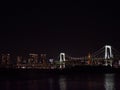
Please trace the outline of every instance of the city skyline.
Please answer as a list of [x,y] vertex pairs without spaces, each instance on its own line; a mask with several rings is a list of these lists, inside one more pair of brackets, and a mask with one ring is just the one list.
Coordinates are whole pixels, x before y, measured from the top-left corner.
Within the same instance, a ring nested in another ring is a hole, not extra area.
[[120,83],[120,25],[119,2],[115,1],[87,0],[47,0],[40,0],[37,2],[33,0],[25,1],[6,1],[2,0],[0,10],[0,89],[3,90],[65,90],[112,90],[119,90]]
[[118,68],[120,64],[119,61],[120,63],[119,57],[120,59],[120,53],[115,49],[111,46],[109,45],[105,45],[105,46],[95,52],[91,54],[90,53],[86,56],[83,56],[75,57],[62,52],[62,53],[58,54],[60,55],[52,58],[48,57],[48,55],[46,54],[30,53],[26,56],[25,54],[24,56],[20,55],[14,56],[8,53],[5,54],[5,53],[0,54],[0,62],[1,68],[12,68],[16,69],[14,68],[28,69],[32,68],[36,69],[34,68],[41,69],[53,69],[58,68],[62,69],[68,67],[68,68],[78,66],[102,66],[100,65],[105,66],[109,66],[113,67]]

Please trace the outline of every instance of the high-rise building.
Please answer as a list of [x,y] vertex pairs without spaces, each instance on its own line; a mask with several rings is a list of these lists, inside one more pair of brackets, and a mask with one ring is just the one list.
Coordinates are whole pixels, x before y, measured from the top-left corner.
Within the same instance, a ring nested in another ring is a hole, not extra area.
[[41,54],[41,58],[42,64],[46,64],[47,63],[46,60],[46,54]]
[[2,54],[1,59],[2,57],[1,64],[5,64],[6,65],[10,64],[10,54]]
[[22,62],[22,56],[17,56],[17,64],[21,64]]
[[30,53],[29,56],[28,63],[33,64],[37,64],[38,62],[38,54]]
[[88,57],[88,63],[86,64],[90,65],[91,63],[91,54],[89,52]]

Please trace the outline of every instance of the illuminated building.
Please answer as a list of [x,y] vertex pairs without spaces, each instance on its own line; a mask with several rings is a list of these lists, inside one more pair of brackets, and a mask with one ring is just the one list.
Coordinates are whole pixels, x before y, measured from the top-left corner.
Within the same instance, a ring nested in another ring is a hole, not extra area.
[[37,64],[38,62],[38,54],[31,53],[30,55],[29,53],[29,57],[28,62],[30,64]]
[[21,64],[22,62],[22,56],[17,56],[17,64]]
[[50,64],[53,64],[54,59],[49,59]]
[[41,54],[41,58],[42,64],[46,64],[46,54]]
[[91,56],[89,52],[88,57],[88,65],[92,64],[91,63]]
[[2,57],[1,64],[6,64],[4,65],[8,64],[6,65],[10,64],[10,54],[2,54],[1,59]]

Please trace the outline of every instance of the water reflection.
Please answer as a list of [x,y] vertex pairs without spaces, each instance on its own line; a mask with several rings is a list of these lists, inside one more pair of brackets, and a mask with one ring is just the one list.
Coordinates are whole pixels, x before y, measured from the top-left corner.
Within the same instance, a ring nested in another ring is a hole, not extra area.
[[40,78],[32,79],[33,78],[29,79],[19,79],[11,80],[13,79],[7,80],[0,80],[0,90],[117,90],[117,89],[119,90],[120,81],[119,77],[120,79],[120,74],[90,74],[81,74],[79,75],[70,75],[72,76],[68,75],[67,76],[65,75],[61,75],[45,76],[41,76]]
[[66,78],[64,76],[60,76],[59,80],[59,84],[60,90],[66,90]]
[[[39,84],[38,80],[28,80],[26,83],[27,89],[30,90],[38,90],[40,85]],[[24,87],[25,87],[25,86],[24,85]]]
[[114,78],[115,78],[114,74],[105,74],[105,80],[104,84],[105,86],[105,90],[115,90],[115,83]]
[[49,90],[53,90],[53,79],[51,78],[48,79],[49,83]]

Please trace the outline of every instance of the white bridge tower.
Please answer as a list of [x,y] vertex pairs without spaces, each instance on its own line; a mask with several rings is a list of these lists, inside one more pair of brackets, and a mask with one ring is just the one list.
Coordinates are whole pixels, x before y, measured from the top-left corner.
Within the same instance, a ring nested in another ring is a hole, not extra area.
[[65,68],[65,53],[60,53],[60,68]]
[[112,49],[110,45],[106,45],[105,48],[105,58],[104,56],[105,60],[105,65],[107,66],[108,65],[112,66],[112,57],[113,59]]

